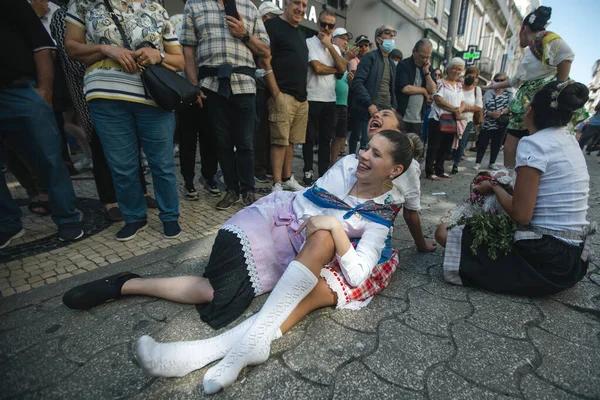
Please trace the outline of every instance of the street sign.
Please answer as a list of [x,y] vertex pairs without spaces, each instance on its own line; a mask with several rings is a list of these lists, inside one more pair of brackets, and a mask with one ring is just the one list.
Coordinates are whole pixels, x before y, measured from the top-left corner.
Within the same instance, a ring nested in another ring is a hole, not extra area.
[[478,51],[478,47],[474,45],[470,45],[467,51],[463,53],[462,57],[465,62],[467,66],[471,66],[475,64],[475,62],[481,58],[481,53],[482,52]]

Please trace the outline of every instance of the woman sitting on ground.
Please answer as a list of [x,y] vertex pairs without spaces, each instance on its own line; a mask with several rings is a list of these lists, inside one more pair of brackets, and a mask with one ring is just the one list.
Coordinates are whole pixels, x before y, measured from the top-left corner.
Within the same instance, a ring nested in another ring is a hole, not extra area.
[[193,342],[159,344],[145,335],[136,343],[136,355],[144,371],[150,375],[167,377],[182,376],[207,364],[224,357],[223,361],[208,371],[204,379],[205,393],[214,393],[232,384],[244,366],[267,361],[271,341],[287,331],[312,310],[328,306],[357,309],[366,305],[374,295],[385,288],[398,264],[398,256],[391,248],[390,229],[402,204],[402,199],[392,195],[389,182],[406,171],[412,159],[413,149],[407,136],[397,131],[382,131],[373,137],[367,150],[356,156],[347,156],[337,163],[310,188],[297,192],[275,192],[239,212],[220,229],[203,277],[194,276],[152,279],[140,279],[138,275],[125,273],[92,282],[70,290],[62,300],[71,308],[85,309],[123,295],[149,295],[183,303],[196,304],[202,319],[216,329],[224,326],[238,317],[246,310],[255,296],[272,291],[260,312],[229,331],[214,338]]
[[511,250],[505,256],[495,259],[489,258],[487,245],[478,245],[475,256],[471,249],[475,234],[468,225],[458,226],[449,230],[445,224],[440,225],[436,233],[436,240],[446,248],[444,266],[444,278],[451,283],[477,287],[496,292],[531,296],[552,294],[573,286],[585,276],[588,266],[587,253],[584,249],[584,242],[590,238],[585,235],[589,223],[586,219],[588,206],[589,178],[585,160],[574,137],[568,134],[566,127],[574,112],[585,104],[588,99],[588,90],[584,85],[570,81],[562,83],[555,81],[548,84],[536,93],[525,115],[524,123],[530,134],[519,141],[516,157],[516,178],[513,196],[509,195],[498,183],[487,180],[474,187],[479,194],[495,194],[505,212],[521,226],[515,234]]

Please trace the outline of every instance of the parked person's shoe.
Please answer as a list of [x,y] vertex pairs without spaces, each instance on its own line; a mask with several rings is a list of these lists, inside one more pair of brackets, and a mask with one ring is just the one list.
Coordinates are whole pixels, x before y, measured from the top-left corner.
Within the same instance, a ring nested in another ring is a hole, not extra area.
[[92,159],[88,158],[89,157],[84,157],[73,165],[75,169],[79,170],[86,169],[91,169],[93,168],[93,164]]
[[119,222],[124,220],[124,217],[118,206],[115,206],[108,209],[104,208],[104,216],[108,221],[115,222]]
[[255,181],[261,183],[267,183],[271,181],[271,179],[266,176],[268,175],[264,174],[259,174],[255,175]]
[[242,202],[244,205],[245,206],[249,206],[255,202],[256,202],[256,197],[254,192],[247,192],[246,194],[242,195]]
[[459,170],[458,172],[458,166],[454,165],[453,166],[451,172],[451,174],[458,174]]
[[303,190],[304,188],[303,186],[298,183],[293,175],[291,175],[289,179],[286,181],[282,181],[282,186],[284,190],[295,191]]
[[170,239],[174,239],[180,236],[181,232],[181,229],[177,221],[168,221],[163,223],[163,234],[165,238]]
[[232,206],[240,201],[240,197],[238,193],[237,193],[233,190],[228,190],[222,200],[221,200],[217,203],[216,208],[218,210],[227,210],[231,208]]
[[309,170],[311,171],[306,171],[304,172],[303,183],[308,186],[312,185],[313,181],[313,178],[314,174],[313,170]]
[[273,184],[271,191],[274,192],[279,192],[284,190],[281,182],[277,182]]
[[131,279],[140,277],[139,275],[129,272],[123,272],[111,276],[80,285],[67,291],[64,295],[62,300],[65,305],[71,309],[86,310],[103,303],[114,300],[121,297],[121,289],[125,282]]
[[477,163],[473,166],[474,171],[475,170],[479,170],[481,166],[481,164]]
[[67,242],[71,242],[80,239],[84,235],[84,231],[83,231],[81,226],[81,222],[71,222],[69,223],[65,223],[58,226],[58,236],[60,241]]
[[151,195],[146,194],[145,197],[147,208],[157,209],[158,207],[157,200],[150,196]]
[[25,234],[25,230],[21,228],[17,231],[7,232],[0,232],[0,249],[2,249],[8,247],[12,241],[21,237]]
[[499,167],[494,163],[488,165],[488,168],[495,171],[499,170]]
[[203,185],[208,192],[210,196],[216,197],[220,197],[222,194],[221,190],[218,187],[217,183],[214,179],[210,180],[208,180],[204,179],[204,181]]
[[126,223],[117,234],[115,238],[119,241],[127,241],[135,238],[138,233],[146,229],[148,225],[147,226],[147,221],[139,221],[141,222]]
[[185,184],[185,196],[184,194],[185,199],[191,201],[195,201],[199,200],[199,195],[195,188],[193,184]]

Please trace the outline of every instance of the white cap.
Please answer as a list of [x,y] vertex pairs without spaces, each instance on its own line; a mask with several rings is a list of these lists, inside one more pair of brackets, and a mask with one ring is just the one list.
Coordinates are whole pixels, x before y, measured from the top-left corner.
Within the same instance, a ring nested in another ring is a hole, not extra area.
[[352,34],[348,32],[345,28],[339,27],[334,30],[332,37],[343,36],[341,35],[346,35],[348,36],[348,40],[350,40],[353,38]]
[[278,8],[273,2],[269,0],[266,0],[259,6],[258,10],[261,16],[262,17],[268,14],[280,15],[284,12]]

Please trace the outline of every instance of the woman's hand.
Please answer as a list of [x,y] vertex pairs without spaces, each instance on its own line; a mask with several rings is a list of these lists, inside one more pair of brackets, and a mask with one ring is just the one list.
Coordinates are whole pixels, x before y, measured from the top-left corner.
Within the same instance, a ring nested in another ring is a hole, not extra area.
[[298,229],[296,233],[300,233],[304,230],[306,230],[306,238],[310,237],[314,233],[319,230],[325,230],[331,232],[337,228],[342,228],[340,221],[336,218],[332,216],[313,216],[304,222]]
[[485,195],[493,193],[493,189],[494,185],[488,180],[486,180],[475,186],[474,189],[477,193]]
[[494,83],[489,83],[489,84],[483,87],[482,86],[482,90],[487,91],[487,90],[491,90],[495,89]]
[[106,56],[120,64],[124,68],[126,72],[131,73],[138,72],[139,70],[137,66],[136,59],[133,51],[123,48],[116,46],[108,45],[103,47],[104,52]]
[[159,64],[162,60],[160,53],[157,49],[147,47],[143,47],[145,48],[141,48],[134,52],[134,57],[135,55],[136,62],[142,66]]

